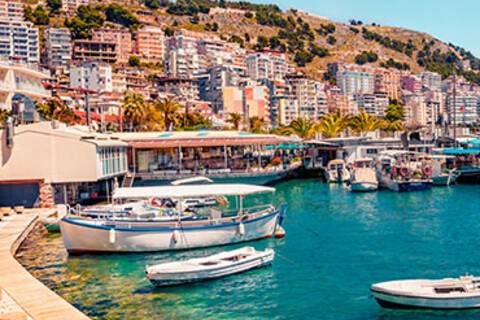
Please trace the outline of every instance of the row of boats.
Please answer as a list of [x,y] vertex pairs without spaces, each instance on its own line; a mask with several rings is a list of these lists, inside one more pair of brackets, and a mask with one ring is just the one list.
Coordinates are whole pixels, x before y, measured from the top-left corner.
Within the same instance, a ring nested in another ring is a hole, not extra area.
[[375,191],[382,188],[400,192],[425,190],[430,189],[433,185],[440,186],[447,186],[454,183],[459,175],[459,172],[451,166],[452,156],[440,155],[430,155],[423,153],[403,151],[394,151],[391,150],[383,152],[374,158],[358,159],[348,164],[343,159],[336,159],[329,162],[326,169],[326,178],[328,182],[335,183],[346,183],[352,192],[362,192]]

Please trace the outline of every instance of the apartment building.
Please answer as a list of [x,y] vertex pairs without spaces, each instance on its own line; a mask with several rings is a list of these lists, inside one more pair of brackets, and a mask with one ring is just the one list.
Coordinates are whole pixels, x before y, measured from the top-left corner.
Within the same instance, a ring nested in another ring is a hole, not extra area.
[[243,90],[243,95],[244,109],[249,118],[256,117],[263,119],[266,123],[270,123],[269,100],[269,94],[267,86],[257,84],[256,82],[250,81],[244,85]]
[[246,70],[247,74],[251,79],[256,80],[268,79],[271,80],[283,80],[289,71],[289,66],[286,57],[284,53],[272,50],[264,50],[264,51],[247,54],[246,61]]
[[276,127],[277,126],[283,126],[288,125],[294,120],[298,118],[299,114],[298,100],[291,96],[289,97],[283,97],[275,100],[273,108],[278,116],[276,117],[271,116],[271,119],[276,118],[278,122],[276,123],[272,122],[272,126]]
[[88,40],[75,40],[73,47],[73,59],[76,61],[98,61],[108,63],[116,63],[118,58],[117,53],[117,45],[115,42],[111,42]]
[[39,61],[39,33],[38,28],[34,27],[32,23],[28,22],[10,20],[6,19],[0,19],[0,57],[10,58],[27,62],[38,63]]
[[358,68],[349,66],[344,69],[339,69],[336,75],[337,85],[340,89],[343,94],[347,96],[357,94],[373,94],[375,91],[375,78],[374,74],[371,70],[364,68]]
[[299,116],[315,121],[319,119],[324,115],[328,113],[327,97],[325,91],[325,85],[317,80],[311,79],[302,74],[289,74],[286,78],[287,82],[291,87],[293,96],[298,100],[298,104]]
[[145,26],[140,29],[134,33],[135,44],[134,51],[136,55],[140,58],[142,62],[157,63],[163,62],[165,55],[165,39],[164,32],[161,28],[152,26]]
[[160,93],[162,93],[165,95],[172,95],[177,99],[182,102],[189,102],[194,101],[199,99],[199,94],[198,81],[194,79],[176,78],[163,77],[156,79],[156,85]]
[[93,30],[92,35],[92,40],[98,42],[107,42],[116,44],[117,56],[117,63],[127,63],[129,59],[133,52],[132,35],[128,29],[119,29],[103,28]]
[[45,59],[45,64],[51,69],[55,69],[59,67],[66,67],[70,64],[72,57],[72,43],[70,31],[66,28],[47,28],[44,33],[45,41],[45,51],[44,55]]
[[0,18],[3,19],[13,21],[24,21],[23,6],[23,5],[22,1],[18,0],[0,0]]
[[394,69],[376,68],[374,71],[374,93],[383,93],[387,94],[388,98],[398,101],[401,97],[400,82],[401,75],[399,71]]
[[455,100],[452,94],[447,95],[446,106],[449,120],[450,124],[453,124],[455,119],[457,125],[468,125],[476,123],[478,119],[478,115],[477,111],[478,101],[479,97],[475,95],[471,95],[467,93],[461,93],[456,95]]
[[414,75],[403,75],[400,81],[401,89],[404,90],[408,91],[412,93],[417,93],[421,92],[422,88],[422,81],[418,76]]
[[62,0],[62,11],[66,12],[68,16],[74,15],[78,7],[82,5],[85,6],[89,5],[90,0]]
[[81,63],[75,64],[70,67],[70,83],[72,87],[78,88],[82,88],[92,90],[98,92],[113,92],[112,75],[112,68],[109,64],[98,62],[83,62]]
[[425,71],[418,74],[417,73],[417,77],[421,79],[421,82],[423,87],[433,91],[437,91],[441,90],[442,80],[441,76],[438,74],[433,72]]
[[200,98],[206,101],[210,101],[213,110],[220,111],[224,109],[223,102],[224,102],[223,95],[223,87],[239,86],[242,78],[238,71],[232,65],[218,65],[208,69],[206,76],[199,79]]
[[196,49],[191,49],[175,48],[170,50],[169,49],[165,62],[165,71],[168,76],[178,78],[192,78],[197,77],[202,74],[206,73],[206,67],[202,64],[202,60]]
[[379,117],[383,117],[385,115],[385,111],[388,106],[389,102],[389,96],[385,93],[377,93],[373,94],[358,94],[354,95],[354,98],[357,103],[358,109],[363,111],[371,115]]

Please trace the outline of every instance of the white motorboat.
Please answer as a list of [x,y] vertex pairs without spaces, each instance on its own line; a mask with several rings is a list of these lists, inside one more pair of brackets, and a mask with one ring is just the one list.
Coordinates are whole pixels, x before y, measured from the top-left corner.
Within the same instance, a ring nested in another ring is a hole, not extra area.
[[327,164],[326,177],[327,181],[331,183],[342,183],[346,182],[350,180],[350,173],[348,169],[347,168],[346,163],[344,160],[340,159],[334,159],[336,160],[332,160]]
[[378,182],[375,170],[371,168],[372,159],[360,159],[353,162],[353,168],[350,181],[350,190],[353,192],[363,192],[376,191],[378,188]]
[[243,200],[245,196],[254,194],[275,192],[274,188],[269,187],[239,184],[211,184],[199,186],[170,186],[119,188],[114,191],[113,198],[117,200],[126,199],[138,199],[156,197],[160,197],[178,200],[203,197],[222,196],[236,196],[238,207],[230,211],[214,207],[203,208],[206,217],[202,219],[177,219],[173,217],[166,221],[159,221],[155,219],[145,219],[140,217],[136,219],[95,219],[66,216],[59,222],[65,247],[69,253],[92,252],[143,252],[188,249],[243,242],[271,237],[281,224],[287,207],[283,205],[280,211],[270,204],[248,208],[243,208]]
[[425,279],[392,281],[380,283],[372,285],[371,290],[373,295],[379,304],[383,307],[390,308],[413,309],[436,309],[447,310],[480,308],[480,278],[471,276],[465,276],[458,278],[447,278],[439,280],[429,280]]
[[270,249],[259,251],[252,247],[244,247],[239,249],[231,251],[226,251],[206,257],[165,263],[152,266],[147,266],[146,270],[147,278],[156,286],[169,286],[214,279],[251,270],[251,269],[263,267],[272,263],[274,258],[274,250]]

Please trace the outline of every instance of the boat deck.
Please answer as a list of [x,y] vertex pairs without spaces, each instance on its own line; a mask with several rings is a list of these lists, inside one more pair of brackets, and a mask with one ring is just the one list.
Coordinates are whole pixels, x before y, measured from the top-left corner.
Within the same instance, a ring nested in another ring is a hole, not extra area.
[[0,319],[47,319],[51,320],[55,319],[84,320],[89,319],[88,317],[68,303],[36,279],[17,262],[14,255],[20,245],[34,226],[41,212],[37,211],[28,211],[23,214],[4,217],[0,223]]

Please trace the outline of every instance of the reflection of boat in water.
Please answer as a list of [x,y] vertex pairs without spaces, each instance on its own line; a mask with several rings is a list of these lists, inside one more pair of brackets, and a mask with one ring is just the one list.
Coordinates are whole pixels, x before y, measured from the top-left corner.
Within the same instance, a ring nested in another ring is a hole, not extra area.
[[413,309],[437,309],[444,310],[465,309],[480,308],[480,278],[476,278],[471,276],[466,276],[458,278],[449,278],[438,280],[428,280],[424,279],[414,280],[389,281],[372,285],[371,290],[374,297],[381,306],[388,308]]
[[350,173],[348,169],[347,168],[346,163],[344,160],[340,159],[336,159],[328,162],[326,172],[326,178],[328,182],[333,183],[341,183],[346,182],[350,180]]
[[239,249],[230,251],[225,251],[211,256],[180,261],[170,262],[147,267],[146,270],[147,278],[156,286],[163,286],[176,285],[214,279],[262,267],[271,264],[274,258],[274,252],[271,248],[263,251],[258,251],[251,247],[244,247]]
[[376,172],[380,187],[387,188],[393,191],[402,192],[419,191],[431,189],[432,185],[432,181],[431,177],[432,173],[431,160],[430,156],[422,153],[392,150],[388,150],[381,153],[376,160]]
[[353,192],[363,192],[376,191],[378,188],[378,182],[375,170],[371,168],[372,159],[361,159],[354,161],[353,166],[350,182],[350,190]]
[[[270,237],[281,223],[278,210],[270,204],[249,208],[243,208],[243,200],[245,196],[254,194],[275,192],[274,188],[240,184],[211,184],[198,186],[199,185],[120,188],[116,189],[113,195],[113,199],[137,199],[157,197],[179,200],[189,198],[200,198],[216,196],[233,196],[237,198],[238,207],[231,211],[213,207],[205,207],[202,211],[203,219],[171,219],[167,221],[161,221],[141,218],[137,219],[120,218],[100,219],[88,219],[76,217],[66,217],[59,221],[65,246],[69,252],[134,252],[157,251],[187,249],[235,243]],[[285,212],[286,208],[280,211]]]
[[437,155],[432,155],[432,182],[434,186],[448,186],[455,183],[459,173],[456,168],[452,168],[455,157],[451,156]]

